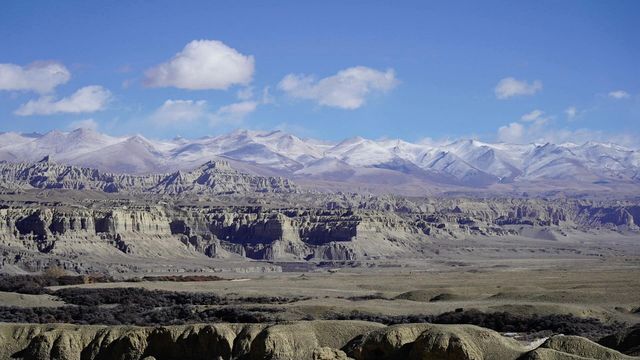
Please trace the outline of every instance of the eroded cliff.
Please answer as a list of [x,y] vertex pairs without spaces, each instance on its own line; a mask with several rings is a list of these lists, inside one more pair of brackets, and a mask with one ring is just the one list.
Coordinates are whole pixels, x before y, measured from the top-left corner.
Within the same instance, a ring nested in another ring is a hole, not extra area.
[[154,328],[115,326],[29,325],[0,324],[0,358],[33,360],[56,359],[164,360],[227,359],[264,359],[283,360],[304,359],[327,360],[350,359],[439,359],[462,360],[494,359],[499,360],[534,359],[596,359],[629,360],[634,358],[577,336],[555,336],[528,344],[504,337],[494,331],[470,325],[403,324],[386,327],[380,324],[356,321],[311,321],[285,324],[222,324],[158,327]]
[[[31,271],[37,271],[53,262],[75,272],[97,271],[106,268],[119,272],[137,270],[147,261],[176,260],[176,271],[193,262],[196,270],[215,265],[215,260],[318,261],[336,261],[349,262],[376,259],[436,259],[448,251],[460,251],[459,240],[483,245],[498,239],[513,241],[520,239],[546,240],[544,252],[571,241],[574,237],[596,238],[602,234],[604,247],[608,236],[637,236],[640,217],[640,206],[632,201],[612,201],[549,199],[411,199],[338,194],[316,194],[310,202],[307,194],[290,194],[280,198],[270,195],[254,198],[230,197],[214,202],[198,200],[184,201],[152,197],[136,199],[109,198],[74,200],[54,200],[39,194],[31,200],[22,199],[19,195],[5,196],[0,205],[0,240],[3,267],[16,266]],[[282,207],[283,202],[289,203],[290,207]]]

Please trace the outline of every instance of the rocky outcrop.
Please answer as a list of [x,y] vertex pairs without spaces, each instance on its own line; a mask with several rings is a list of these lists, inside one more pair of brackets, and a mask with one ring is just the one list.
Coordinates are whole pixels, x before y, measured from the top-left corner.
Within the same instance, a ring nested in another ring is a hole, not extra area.
[[276,325],[260,324],[224,324],[156,327],[43,325],[5,324],[0,325],[0,358],[32,360],[57,359],[115,360],[134,359],[180,360],[204,359],[343,360],[350,359],[436,359],[459,360],[583,359],[600,359],[623,360],[637,359],[604,347],[583,338],[571,336],[554,336],[541,343],[526,344],[504,337],[494,331],[470,325],[405,324],[386,327],[380,324],[354,321],[310,321]]
[[576,336],[553,336],[545,341],[542,345],[524,355],[521,360],[564,360],[599,359],[626,360],[639,359],[636,357],[625,355],[612,349],[600,345],[584,338]]
[[10,190],[47,189],[92,190],[110,193],[175,195],[187,193],[191,195],[205,194],[207,195],[245,193],[292,192],[297,191],[295,185],[285,178],[255,176],[239,172],[230,167],[226,161],[210,161],[191,171],[185,172],[180,171],[170,174],[159,174],[139,175],[107,173],[95,169],[56,164],[48,161],[42,161],[35,163],[14,163],[0,162],[0,189]]
[[[283,194],[281,198],[274,194],[249,199],[264,201],[259,205],[237,205],[247,201],[247,197],[237,195],[215,205],[156,197],[139,200],[117,198],[52,201],[45,196],[23,201],[19,195],[4,195],[6,200],[0,200],[0,245],[4,250],[0,255],[2,266],[15,265],[32,271],[46,265],[38,256],[45,254],[55,256],[71,270],[87,268],[82,262],[109,262],[110,258],[131,256],[137,259],[201,259],[246,259],[276,261],[330,261],[341,262],[381,259],[427,258],[438,254],[439,244],[447,245],[458,239],[532,238],[559,241],[569,232],[581,233],[615,230],[633,235],[638,233],[637,223],[640,219],[640,205],[631,201],[597,201],[554,199],[408,199],[389,197],[369,197],[338,194]],[[295,206],[281,207],[283,201]]]

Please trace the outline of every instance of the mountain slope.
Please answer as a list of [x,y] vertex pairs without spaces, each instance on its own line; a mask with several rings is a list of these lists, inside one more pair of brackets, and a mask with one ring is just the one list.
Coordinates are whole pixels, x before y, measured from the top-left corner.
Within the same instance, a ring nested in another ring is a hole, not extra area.
[[191,170],[208,161],[224,159],[232,163],[234,168],[255,174],[284,176],[311,184],[315,181],[328,181],[349,187],[408,184],[416,188],[480,189],[494,187],[524,190],[537,187],[581,190],[599,190],[636,189],[640,187],[640,151],[613,144],[590,142],[581,145],[571,144],[525,144],[487,143],[474,140],[459,140],[439,145],[412,143],[400,140],[374,140],[357,137],[334,143],[302,138],[279,131],[268,132],[240,130],[227,134],[191,139],[178,138],[167,141],[150,140],[138,135],[130,137],[112,137],[85,128],[68,132],[52,131],[44,135],[34,134],[0,133],[0,159],[13,162],[36,161],[48,154],[56,162],[95,168],[106,171],[142,174]]

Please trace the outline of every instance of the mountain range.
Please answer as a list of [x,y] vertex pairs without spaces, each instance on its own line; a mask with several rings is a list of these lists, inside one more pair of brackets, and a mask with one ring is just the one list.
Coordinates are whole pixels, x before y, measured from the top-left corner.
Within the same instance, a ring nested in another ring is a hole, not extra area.
[[428,193],[436,191],[464,191],[477,189],[514,190],[522,191],[567,189],[574,190],[637,191],[640,187],[640,151],[615,144],[592,142],[580,144],[567,143],[523,144],[489,143],[466,139],[437,144],[415,143],[399,140],[374,140],[356,137],[337,142],[301,138],[281,131],[270,132],[241,130],[226,134],[192,139],[152,140],[139,135],[122,137],[112,136],[88,129],[77,129],[69,132],[53,131],[43,134],[0,133],[0,159],[9,162],[35,162],[47,156],[57,163],[88,167],[116,173],[141,174],[162,173],[195,169],[207,161],[225,159],[234,169],[258,175],[287,177],[301,184],[335,188],[395,190],[399,192]]

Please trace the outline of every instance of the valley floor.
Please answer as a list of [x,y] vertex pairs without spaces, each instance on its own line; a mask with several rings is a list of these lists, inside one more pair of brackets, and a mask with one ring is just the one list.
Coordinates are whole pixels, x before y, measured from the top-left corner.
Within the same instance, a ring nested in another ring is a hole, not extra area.
[[[353,311],[384,315],[438,314],[459,309],[476,309],[487,312],[503,311],[515,314],[530,315],[572,314],[578,317],[599,319],[605,322],[618,321],[632,323],[640,322],[640,265],[637,260],[554,260],[513,260],[509,262],[472,264],[466,266],[427,270],[414,267],[386,268],[382,267],[341,269],[300,273],[276,273],[224,275],[229,280],[206,282],[131,282],[78,285],[72,287],[95,288],[140,287],[150,290],[159,290],[193,292],[213,292],[219,295],[256,296],[304,297],[309,299],[278,306],[287,308],[282,315],[286,320],[299,320],[306,317],[323,318],[330,314],[347,314]],[[22,304],[29,299],[20,299]]]

